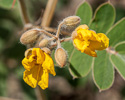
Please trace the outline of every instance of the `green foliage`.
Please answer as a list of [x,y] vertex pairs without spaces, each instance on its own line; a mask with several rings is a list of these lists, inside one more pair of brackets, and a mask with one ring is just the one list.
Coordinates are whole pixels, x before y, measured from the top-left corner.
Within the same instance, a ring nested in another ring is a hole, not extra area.
[[[5,9],[10,9],[12,6],[13,0],[0,0],[0,7],[1,7]],[[14,6],[17,6],[17,0],[16,1],[16,2]]]
[[76,15],[80,17],[81,19],[81,24],[89,24],[91,20],[92,16],[92,9],[89,3],[87,2],[85,2],[81,4],[78,8],[76,12]]
[[120,74],[123,78],[124,80],[125,78],[125,70],[124,72],[125,64],[125,42],[122,42],[120,43],[115,46],[115,50],[117,51],[115,55],[111,55],[110,57],[111,61]]
[[79,51],[75,49],[74,50],[72,53],[71,57],[70,58],[70,62],[69,60],[70,64],[70,71],[72,75],[74,78],[79,77],[83,77],[87,75],[90,71],[92,66],[92,62],[91,64],[92,60],[92,56],[91,58],[89,55],[84,54]]
[[109,37],[110,41],[109,45],[112,46],[116,45],[117,43],[125,40],[125,30],[124,32],[125,26],[125,18],[122,19],[118,22],[107,32],[107,36]]
[[91,29],[95,30],[97,33],[101,33],[99,32],[104,33],[105,33],[113,24],[115,20],[115,11],[113,6],[109,3],[105,3],[101,5],[100,5],[95,12],[94,16],[91,23],[90,28]]
[[93,78],[95,83],[100,90],[104,90],[110,88],[108,87],[112,86],[114,79],[114,70],[113,66],[110,61],[109,59],[109,55],[110,54],[106,53],[106,51],[100,51],[96,54],[98,54],[98,57],[96,58],[94,58],[93,71]]
[[[105,90],[111,87],[114,81],[114,67],[113,67],[114,65],[116,69],[124,79],[125,77],[125,70],[124,72],[125,64],[125,41],[125,33],[124,29],[125,23],[125,18],[124,18],[118,22],[114,25],[113,25],[115,21],[115,10],[113,6],[108,2],[103,4],[99,6],[95,12],[94,17],[91,19],[92,16],[92,11],[90,6],[87,2],[83,2],[78,8],[76,12],[76,15],[80,17],[82,22],[82,24],[86,24],[90,26],[90,29],[92,29],[96,31],[98,33],[106,33],[109,38],[111,48],[114,48],[114,50],[109,48],[110,49],[107,53],[106,50],[100,51],[97,52],[97,56],[98,57],[94,58],[82,53],[74,48],[74,46],[69,42],[65,42],[63,45],[64,49],[66,49],[69,55],[69,70],[73,78],[85,77],[89,72],[91,69],[92,67],[93,79],[96,85],[99,89],[101,92],[101,90]],[[90,19],[91,20],[91,24],[90,21]],[[113,55],[112,53],[113,51]]]

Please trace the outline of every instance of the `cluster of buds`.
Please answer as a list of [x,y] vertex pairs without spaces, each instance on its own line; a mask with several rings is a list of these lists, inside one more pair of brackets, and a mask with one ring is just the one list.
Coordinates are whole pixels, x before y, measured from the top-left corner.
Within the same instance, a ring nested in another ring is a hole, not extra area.
[[33,28],[23,33],[20,39],[20,42],[25,45],[27,46],[28,50],[26,50],[25,55],[25,57],[28,57],[29,56],[31,51],[32,51],[32,48],[41,48],[41,50],[42,50],[46,53],[50,55],[51,55],[51,51],[55,49],[55,51],[54,55],[56,63],[62,68],[62,67],[66,65],[67,58],[67,54],[65,50],[64,49],[63,47],[62,49],[61,42],[72,40],[71,33],[70,35],[68,34],[69,37],[63,36],[63,34],[60,38],[60,34],[63,29],[64,29],[68,30],[69,33],[69,29],[71,31],[73,31],[80,23],[80,18],[77,16],[71,16],[66,18],[58,25],[58,28],[55,35],[49,32],[42,28]]

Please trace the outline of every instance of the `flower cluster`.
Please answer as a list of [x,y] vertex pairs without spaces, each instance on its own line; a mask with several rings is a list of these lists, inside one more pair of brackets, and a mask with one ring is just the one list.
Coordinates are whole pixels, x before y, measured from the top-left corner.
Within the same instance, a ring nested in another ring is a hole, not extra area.
[[[27,31],[21,36],[20,41],[21,43],[26,45],[28,46],[30,45],[32,49],[28,49],[25,53],[25,57],[22,61],[22,63],[25,69],[23,77],[24,81],[29,85],[34,88],[38,85],[37,84],[43,89],[45,89],[48,87],[49,73],[50,73],[55,76],[56,74],[54,68],[54,64],[52,59],[49,54],[50,54],[53,49],[53,48],[57,47],[54,54],[56,63],[62,68],[62,67],[66,65],[67,55],[67,54],[64,48],[61,47],[61,42],[72,40],[73,42],[74,47],[80,51],[85,53],[93,57],[97,57],[96,50],[103,50],[107,48],[109,44],[109,40],[107,36],[105,34],[101,33],[97,33],[94,31],[89,29],[87,25],[81,25],[76,28],[76,27],[80,22],[80,18],[77,16],[72,16],[65,18],[59,25],[56,34],[57,35],[54,35],[50,33],[43,29],[41,29],[35,28]],[[72,31],[72,29],[75,30],[71,33],[73,34],[67,34],[71,36],[67,38],[64,38],[66,37],[60,39],[60,37],[59,37],[61,29],[64,26]]]

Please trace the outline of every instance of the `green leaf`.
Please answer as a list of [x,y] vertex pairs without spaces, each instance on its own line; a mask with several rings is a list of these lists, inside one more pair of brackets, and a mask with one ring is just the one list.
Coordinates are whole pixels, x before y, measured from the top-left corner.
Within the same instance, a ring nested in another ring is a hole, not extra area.
[[87,26],[90,22],[92,17],[92,9],[89,3],[85,1],[86,2],[84,2],[80,5],[76,11],[76,15],[80,17],[81,19],[81,24],[87,24]]
[[114,79],[114,69],[109,59],[109,55],[108,52],[107,54],[105,50],[101,51],[98,51],[97,56],[98,54],[97,58],[94,58],[93,71],[93,79],[95,83],[99,89],[101,92],[101,90],[105,90],[111,87],[113,83]]
[[84,77],[85,76],[90,72],[92,64],[92,57],[87,55],[83,53],[82,53],[76,49],[74,47],[71,42],[64,42],[63,47],[65,49],[66,49],[69,55],[69,61],[70,65],[69,66],[69,70],[71,74],[73,77],[74,78]]
[[108,38],[109,37],[110,40],[109,43],[110,41],[109,45],[112,46],[116,45],[117,43],[125,40],[125,18],[122,19],[115,24],[107,33]]
[[125,55],[122,55],[119,54],[115,55],[111,55],[111,58],[110,56],[112,64],[114,65],[116,69],[123,78],[124,80],[125,78],[125,69],[124,71],[125,67]]
[[90,29],[94,30],[98,33],[106,33],[106,32],[113,24],[115,20],[115,10],[113,6],[109,3],[105,3],[101,5],[96,9],[94,16],[94,17],[91,24],[90,25]]
[[74,78],[83,77],[84,77],[90,72],[92,65],[92,58],[94,58],[86,54],[82,53],[79,51],[75,49],[74,50],[72,53],[70,60],[70,69],[69,67],[71,74],[72,74]]
[[[0,7],[1,7],[5,9],[10,9],[12,7],[13,1],[14,0],[0,0]],[[16,1],[16,2],[14,6],[17,6],[17,0]]]
[[114,47],[116,52],[118,52],[120,54],[125,54],[125,41],[121,42],[115,45],[115,47]]
[[125,69],[124,71],[125,67],[125,42],[124,42],[117,44],[115,47],[115,49],[118,53],[114,55],[112,55],[110,56],[112,64],[114,65],[116,69],[123,78],[124,80],[125,78]]

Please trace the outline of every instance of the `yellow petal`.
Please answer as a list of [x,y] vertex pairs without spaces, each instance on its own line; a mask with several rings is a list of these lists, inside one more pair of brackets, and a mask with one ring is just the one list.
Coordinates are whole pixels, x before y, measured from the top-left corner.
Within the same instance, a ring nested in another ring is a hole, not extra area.
[[102,47],[103,48],[105,49],[106,48],[109,46],[109,39],[106,35],[102,33],[98,33],[97,35],[99,36],[103,44]]
[[45,59],[44,52],[39,48],[33,48],[32,52],[32,56],[33,55],[37,56],[37,64],[42,64]]
[[47,69],[42,69],[44,70],[40,70],[39,76],[38,85],[43,89],[49,88],[48,87],[48,83],[49,77],[49,73]]
[[97,57],[97,55],[95,51],[89,48],[86,48],[84,52],[85,53],[91,56],[96,57]]
[[88,26],[84,24],[85,25],[81,25],[79,26],[74,30],[76,31],[80,29],[89,29],[89,27]]
[[29,59],[25,58],[22,60],[22,64],[26,70],[30,70],[34,65],[36,63],[32,62],[29,62]]
[[36,60],[35,57],[35,55],[31,55],[28,57],[29,59],[28,58],[29,62],[32,62]]
[[73,41],[74,46],[79,50],[82,52],[84,52],[84,50],[85,50],[88,45],[89,47],[90,42],[88,41],[82,41],[78,38],[75,38]]
[[90,47],[96,50],[102,50],[106,49],[109,45],[109,40],[106,35],[102,33],[98,33],[97,35],[98,35],[101,41],[91,41],[90,43]]
[[47,69],[49,72],[50,73],[55,76],[56,74],[54,68],[54,64],[52,59],[49,55],[44,52],[45,58],[45,60],[42,65],[43,69]]
[[39,65],[35,65],[33,68],[32,67],[30,71],[25,70],[27,71],[24,71],[23,79],[27,84],[33,88],[35,88],[37,85],[39,75],[40,67]]

